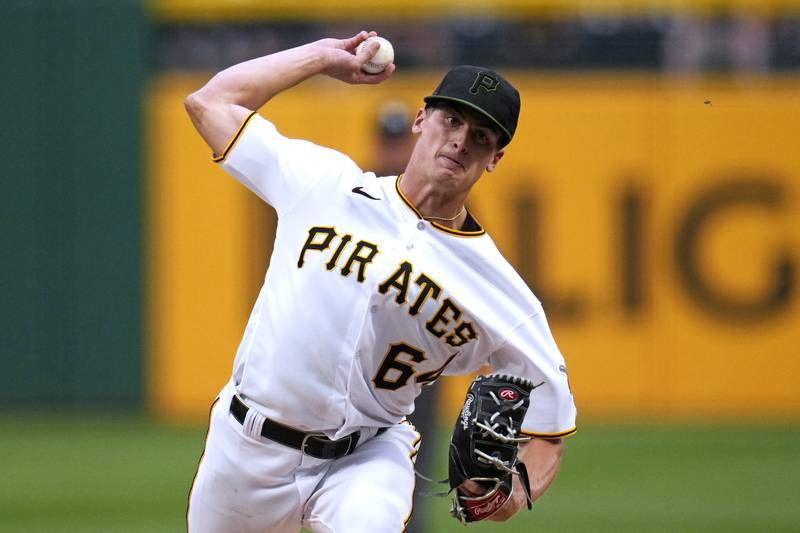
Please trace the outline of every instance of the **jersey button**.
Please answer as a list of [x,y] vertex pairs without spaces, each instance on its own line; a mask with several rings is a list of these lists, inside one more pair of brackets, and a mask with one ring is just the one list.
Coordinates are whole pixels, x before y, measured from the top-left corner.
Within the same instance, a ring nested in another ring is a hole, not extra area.
[[420,221],[419,223],[418,221],[417,228],[419,230],[423,230],[425,229],[425,225],[424,222]]
[[370,309],[370,310],[372,313],[376,313],[378,310],[378,306],[376,305],[372,305]]
[[412,250],[414,247],[414,243],[412,242],[408,242],[406,246],[407,250]]

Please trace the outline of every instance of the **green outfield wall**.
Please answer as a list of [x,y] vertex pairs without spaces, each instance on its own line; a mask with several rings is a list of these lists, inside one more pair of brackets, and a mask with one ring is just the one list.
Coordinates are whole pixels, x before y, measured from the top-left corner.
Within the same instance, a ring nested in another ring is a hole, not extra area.
[[[559,74],[512,70],[526,101],[518,137],[499,170],[477,188],[471,208],[542,300],[569,365],[580,413],[615,416],[798,416],[800,359],[798,267],[800,263],[800,169],[797,156],[799,82],[796,75],[681,76],[651,73]],[[3,81],[0,92],[4,147],[0,201],[0,405],[144,405],[167,418],[204,417],[208,404],[229,375],[231,362],[267,263],[275,223],[267,207],[215,167],[182,108],[183,97],[203,84],[214,72],[161,72],[144,87],[155,54],[150,35],[168,36],[175,21],[189,25],[233,21],[325,20],[332,9],[352,16],[362,5],[352,2],[183,1],[9,0],[0,7]],[[438,81],[441,71],[400,70],[387,85],[354,88],[320,78],[276,99],[263,111],[283,132],[344,151],[366,167],[373,165],[371,135],[377,107],[388,99],[400,99],[413,108]],[[544,17],[547,13],[580,14],[568,1],[493,0],[475,14],[502,8],[506,16]],[[763,0],[750,5],[756,14],[793,12],[796,2]],[[421,2],[382,2],[377,15],[410,15]],[[745,2],[704,0],[695,4],[712,15],[720,5],[745,10]],[[444,396],[452,407],[460,403],[466,383],[455,380]],[[452,16],[456,1],[442,0],[424,16]],[[640,12],[645,1],[629,0],[620,13]],[[660,2],[695,12],[690,2]]]
[[2,300],[0,344],[0,404],[31,403],[66,405],[136,404],[141,396],[141,184],[141,87],[146,74],[148,27],[138,1],[17,1],[3,2],[0,30],[3,43],[0,94],[3,122],[2,192],[0,199],[2,218]]

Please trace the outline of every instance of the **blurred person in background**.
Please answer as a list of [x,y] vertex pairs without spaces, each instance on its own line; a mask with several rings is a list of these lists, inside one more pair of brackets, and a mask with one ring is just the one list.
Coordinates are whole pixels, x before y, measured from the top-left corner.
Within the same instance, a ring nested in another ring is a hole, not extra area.
[[390,100],[383,103],[378,107],[375,128],[374,150],[372,160],[372,166],[377,176],[384,176],[399,175],[405,168],[413,148],[414,140],[411,130],[413,115],[412,110],[402,102],[395,100]]

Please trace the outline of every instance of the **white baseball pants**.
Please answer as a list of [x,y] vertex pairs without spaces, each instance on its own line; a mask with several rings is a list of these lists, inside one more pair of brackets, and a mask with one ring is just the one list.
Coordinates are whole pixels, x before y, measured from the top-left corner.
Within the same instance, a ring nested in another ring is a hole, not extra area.
[[228,412],[234,388],[229,382],[213,406],[205,449],[189,495],[187,518],[189,533],[297,533],[302,526],[315,533],[389,533],[402,531],[411,514],[415,479],[413,463],[421,437],[410,424],[397,424],[375,437],[376,429],[363,430],[355,452],[337,459],[318,459],[260,436],[260,424],[251,422],[251,416],[259,416],[252,408],[243,426]]

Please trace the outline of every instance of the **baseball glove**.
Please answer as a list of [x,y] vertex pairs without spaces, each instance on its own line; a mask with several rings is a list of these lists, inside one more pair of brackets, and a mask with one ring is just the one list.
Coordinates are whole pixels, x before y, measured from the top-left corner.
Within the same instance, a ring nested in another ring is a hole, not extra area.
[[[448,479],[451,492],[455,490],[451,514],[464,524],[488,518],[498,511],[511,495],[513,476],[518,475],[526,492],[528,508],[531,508],[530,486],[525,465],[517,459],[518,445],[531,439],[520,435],[521,425],[528,408],[530,393],[536,387],[527,379],[501,374],[477,377],[470,386],[453,432],[449,449],[449,464]],[[470,480],[480,486],[483,492],[478,494],[461,486],[465,480]]]

